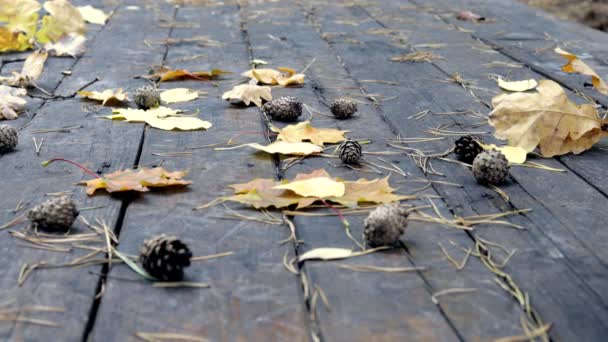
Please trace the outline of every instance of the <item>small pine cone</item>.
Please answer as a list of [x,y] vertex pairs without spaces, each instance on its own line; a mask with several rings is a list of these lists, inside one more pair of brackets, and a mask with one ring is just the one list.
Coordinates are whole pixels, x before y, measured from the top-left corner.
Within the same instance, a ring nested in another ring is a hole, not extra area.
[[283,121],[287,122],[296,121],[298,117],[302,115],[302,103],[297,98],[289,96],[285,96],[273,100],[264,104],[262,110],[265,114],[271,116],[274,120]]
[[138,108],[146,110],[159,106],[161,101],[160,94],[156,87],[152,85],[148,85],[139,88],[135,91],[134,100]]
[[17,130],[12,127],[8,125],[0,125],[0,153],[4,153],[8,152],[12,150],[17,146],[18,142],[18,135]]
[[163,281],[179,281],[183,279],[183,269],[190,265],[190,260],[192,254],[187,245],[175,237],[162,234],[145,241],[140,250],[140,259],[145,270],[152,276]]
[[509,171],[509,165],[507,159],[500,151],[492,150],[488,151],[484,151],[478,154],[472,165],[472,170],[475,177],[479,183],[484,184],[494,184],[494,185],[502,183],[508,175]]
[[347,98],[339,98],[332,103],[330,107],[332,113],[336,118],[341,119],[347,119],[351,117],[358,110],[357,105],[355,102]]
[[362,156],[362,148],[360,144],[356,141],[352,140],[345,140],[338,148],[339,152],[339,156],[343,163],[350,165],[358,165]]
[[370,247],[387,246],[391,246],[397,244],[405,229],[408,223],[409,211],[394,204],[384,204],[373,210],[364,221],[364,236]]
[[68,196],[63,196],[48,200],[32,208],[28,213],[28,217],[32,223],[32,228],[39,229],[51,232],[68,232],[79,213],[79,212],[74,202]]
[[481,142],[480,138],[475,136],[467,135],[461,137],[455,141],[455,147],[454,151],[457,156],[458,160],[459,160],[468,164],[472,164],[475,158],[483,149],[479,142]]

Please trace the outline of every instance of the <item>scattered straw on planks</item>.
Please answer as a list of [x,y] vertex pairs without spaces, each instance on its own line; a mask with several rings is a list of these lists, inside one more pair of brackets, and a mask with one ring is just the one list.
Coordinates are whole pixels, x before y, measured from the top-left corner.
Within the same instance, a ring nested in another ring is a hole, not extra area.
[[445,58],[432,52],[428,51],[417,51],[407,54],[394,56],[389,59],[392,61],[405,63],[409,62],[418,63],[430,63],[435,60],[445,60]]

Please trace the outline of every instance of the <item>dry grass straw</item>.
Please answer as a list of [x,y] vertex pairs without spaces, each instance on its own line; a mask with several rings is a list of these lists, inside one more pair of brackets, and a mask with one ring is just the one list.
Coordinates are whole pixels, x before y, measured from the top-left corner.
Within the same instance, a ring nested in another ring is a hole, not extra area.
[[370,265],[342,264],[338,264],[338,268],[347,269],[352,271],[363,272],[379,272],[394,273],[413,272],[420,271],[424,271],[427,269],[424,267],[386,267]]
[[33,313],[40,313],[49,312],[62,313],[66,311],[62,308],[57,307],[41,306],[28,306],[17,308],[9,308],[11,307],[4,308],[0,305],[0,321],[16,322],[25,323],[43,326],[52,327],[60,327],[57,323],[47,320],[41,319],[25,316],[22,314]]
[[204,338],[192,335],[183,334],[179,333],[162,333],[140,332],[136,332],[134,335],[138,338],[144,341],[150,342],[169,341],[175,341],[198,342],[208,342],[208,340]]
[[478,290],[475,288],[449,288],[451,289],[447,289],[439,291],[433,294],[431,297],[432,302],[437,305],[439,304],[438,297],[443,296],[450,294],[459,294],[476,292]]
[[407,54],[394,56],[390,58],[391,61],[398,62],[409,62],[420,63],[424,62],[427,63],[431,63],[436,60],[445,60],[445,58],[432,52],[428,51],[417,51]]

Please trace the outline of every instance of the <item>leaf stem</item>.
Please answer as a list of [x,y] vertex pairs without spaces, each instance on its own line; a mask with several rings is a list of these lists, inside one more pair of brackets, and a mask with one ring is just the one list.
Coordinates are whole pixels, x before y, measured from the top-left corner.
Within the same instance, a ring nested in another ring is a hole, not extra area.
[[342,212],[342,211],[337,208],[336,208],[329,203],[325,200],[321,199],[322,203],[331,210],[335,212],[340,219],[343,225],[348,238],[352,241],[360,248],[365,251],[365,246],[355,239],[352,235],[350,229],[350,224]]
[[42,162],[42,167],[46,167],[50,164],[56,161],[60,161],[69,163],[78,167],[90,175],[96,178],[101,178],[100,176],[81,164],[67,159],[61,158],[53,158],[53,159]]

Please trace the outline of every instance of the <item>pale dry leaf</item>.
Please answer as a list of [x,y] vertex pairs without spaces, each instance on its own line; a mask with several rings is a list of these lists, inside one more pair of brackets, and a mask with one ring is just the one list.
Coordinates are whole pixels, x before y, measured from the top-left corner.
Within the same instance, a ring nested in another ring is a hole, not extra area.
[[159,82],[173,81],[178,80],[188,79],[193,80],[208,81],[219,76],[226,74],[230,74],[232,72],[219,69],[214,69],[210,71],[196,71],[192,72],[184,69],[173,69],[169,67],[162,66],[153,70],[150,74],[145,76],[145,78],[156,80]]
[[326,143],[338,143],[345,140],[344,135],[349,131],[342,131],[337,129],[323,128],[316,128],[311,125],[310,121],[305,121],[293,125],[289,125],[281,129],[271,125],[271,130],[276,133],[278,133],[277,140],[292,142],[298,142],[309,141],[317,145],[322,146]]
[[17,118],[19,113],[22,112],[27,102],[22,96],[26,96],[28,92],[24,89],[20,88],[15,88],[3,85],[0,85],[0,120],[4,119],[8,120],[12,120]]
[[568,60],[568,63],[562,67],[562,71],[569,73],[578,73],[586,75],[591,76],[592,80],[593,87],[604,95],[608,95],[608,86],[600,76],[590,67],[581,60],[575,55],[566,51],[565,51],[558,47],[555,50],[556,53]]
[[315,197],[319,198],[336,197],[340,197],[344,195],[345,191],[345,187],[344,182],[337,181],[328,177],[317,177],[301,180],[297,180],[274,187],[274,189],[292,190],[295,194],[306,197]]
[[175,103],[191,101],[198,98],[198,92],[187,88],[175,88],[163,91],[162,91],[160,95],[161,97],[161,101],[168,104]]
[[0,77],[0,84],[2,84],[25,88],[33,84],[41,75],[44,69],[44,65],[48,57],[48,53],[42,50],[31,53],[26,59],[20,73],[14,72],[12,76],[8,77]]
[[497,84],[501,89],[513,92],[522,92],[534,89],[538,84],[537,80],[532,79],[517,81],[506,81],[501,78],[497,78]]
[[44,45],[45,50],[49,51],[51,53],[56,56],[66,56],[77,57],[83,54],[86,50],[85,44],[86,42],[86,36],[76,33],[70,33],[62,36],[55,42],[49,42]]
[[257,80],[260,84],[289,86],[290,85],[300,85],[304,83],[305,74],[297,73],[294,69],[283,67],[279,67],[278,70],[270,69],[252,69],[241,74],[249,78]]
[[514,164],[522,164],[526,162],[527,156],[527,152],[524,148],[516,146],[498,146],[494,144],[484,144],[478,142],[481,147],[485,150],[496,150],[501,152],[506,158],[509,163]]
[[107,104],[111,105],[119,102],[123,102],[128,101],[128,93],[124,92],[122,88],[115,89],[117,90],[110,89],[106,89],[101,92],[95,91],[79,91],[77,94],[85,98],[93,100],[101,101],[104,106]]
[[225,100],[230,100],[244,103],[247,106],[249,106],[251,102],[261,108],[263,100],[268,101],[272,101],[271,88],[266,86],[261,86],[249,84],[244,84],[235,86],[232,90],[226,92],[221,96]]
[[88,6],[84,6],[76,7],[85,21],[94,24],[101,25],[105,25],[106,21],[107,21],[108,17],[102,10],[95,8],[90,5],[86,5]]
[[108,193],[130,191],[147,192],[153,187],[182,186],[188,185],[193,182],[187,181],[181,179],[188,173],[184,171],[178,171],[170,172],[160,168],[141,168],[136,170],[130,169],[117,171],[109,174],[105,174],[101,177],[83,182],[87,187],[86,191],[88,195],[93,195],[97,189],[105,189]]
[[495,136],[500,139],[506,139],[509,145],[523,148],[527,152],[531,152],[538,146],[542,155],[546,157],[565,154],[571,152],[577,154],[589,149],[603,137],[608,135],[605,129],[608,124],[605,120],[600,119],[594,105],[590,104],[577,105],[569,99],[560,85],[550,80],[541,80],[534,93],[523,93],[501,94],[493,98],[492,103],[494,109],[489,116],[489,124],[495,128]]
[[276,141],[268,145],[263,145],[256,143],[247,144],[245,145],[265,152],[271,154],[278,154],[300,156],[305,156],[322,152],[324,150],[319,146],[311,143],[303,142],[296,142],[294,143],[282,141]]
[[103,117],[103,118],[114,120],[124,120],[128,122],[144,122],[153,127],[164,130],[198,130],[202,129],[206,130],[212,127],[211,123],[195,117],[179,115],[180,110],[175,110],[165,107],[160,106],[149,110],[134,109],[128,108],[116,109],[113,115]]
[[51,0],[44,3],[43,8],[51,15],[47,15],[42,18],[42,24],[36,36],[40,43],[56,42],[65,34],[75,33],[83,36],[86,32],[86,25],[82,16],[76,7],[74,7],[68,0]]

